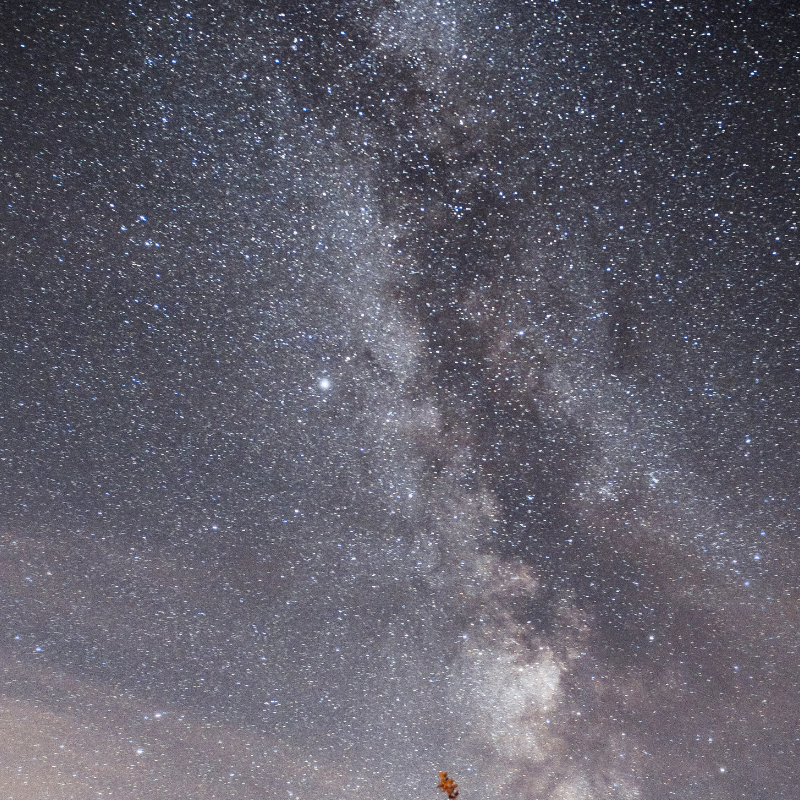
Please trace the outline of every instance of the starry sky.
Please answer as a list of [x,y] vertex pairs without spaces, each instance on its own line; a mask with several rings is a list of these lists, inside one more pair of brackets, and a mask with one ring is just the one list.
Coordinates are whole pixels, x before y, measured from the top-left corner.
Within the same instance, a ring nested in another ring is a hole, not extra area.
[[463,800],[800,799],[800,271],[798,174],[800,21],[792,3],[544,0],[275,0],[4,2],[0,32],[0,292],[0,797],[4,800],[286,799],[434,798],[440,768],[457,780]]

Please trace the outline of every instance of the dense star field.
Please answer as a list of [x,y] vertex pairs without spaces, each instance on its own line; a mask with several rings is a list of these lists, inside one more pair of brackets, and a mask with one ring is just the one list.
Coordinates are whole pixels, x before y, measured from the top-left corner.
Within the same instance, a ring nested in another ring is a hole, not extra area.
[[462,800],[796,800],[800,795],[800,253],[797,230],[800,133],[800,21],[792,3],[532,0],[54,2],[4,3],[0,25],[0,255],[0,800],[433,799],[439,769],[458,781]]

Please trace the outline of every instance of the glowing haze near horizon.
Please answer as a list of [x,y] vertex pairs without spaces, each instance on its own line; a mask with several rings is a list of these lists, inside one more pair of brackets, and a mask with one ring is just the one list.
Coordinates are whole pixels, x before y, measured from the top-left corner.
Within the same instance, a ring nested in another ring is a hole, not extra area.
[[198,798],[434,798],[439,768],[459,782],[462,799],[525,798],[544,800],[797,798],[798,784],[799,507],[798,18],[782,3],[390,2],[175,2],[5,5],[2,39],[2,437],[0,441],[0,797],[5,798]]

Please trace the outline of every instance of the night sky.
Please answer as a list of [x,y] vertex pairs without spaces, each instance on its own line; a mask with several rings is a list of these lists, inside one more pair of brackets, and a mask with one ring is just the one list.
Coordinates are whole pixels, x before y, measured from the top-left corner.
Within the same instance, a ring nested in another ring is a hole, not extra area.
[[466,800],[797,800],[800,796],[800,197],[800,19],[793,3],[536,0],[54,2],[0,5],[0,800],[223,800],[436,800],[437,770],[448,770]]

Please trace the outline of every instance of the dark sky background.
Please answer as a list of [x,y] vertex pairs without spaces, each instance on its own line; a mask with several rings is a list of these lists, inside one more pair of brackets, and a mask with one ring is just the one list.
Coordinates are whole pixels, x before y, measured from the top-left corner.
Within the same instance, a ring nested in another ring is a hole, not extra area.
[[276,798],[280,800],[435,799],[438,769],[450,771],[465,800],[756,800],[800,798],[800,438],[799,21],[793,2],[369,1],[2,3],[0,134],[0,786],[2,799]]

